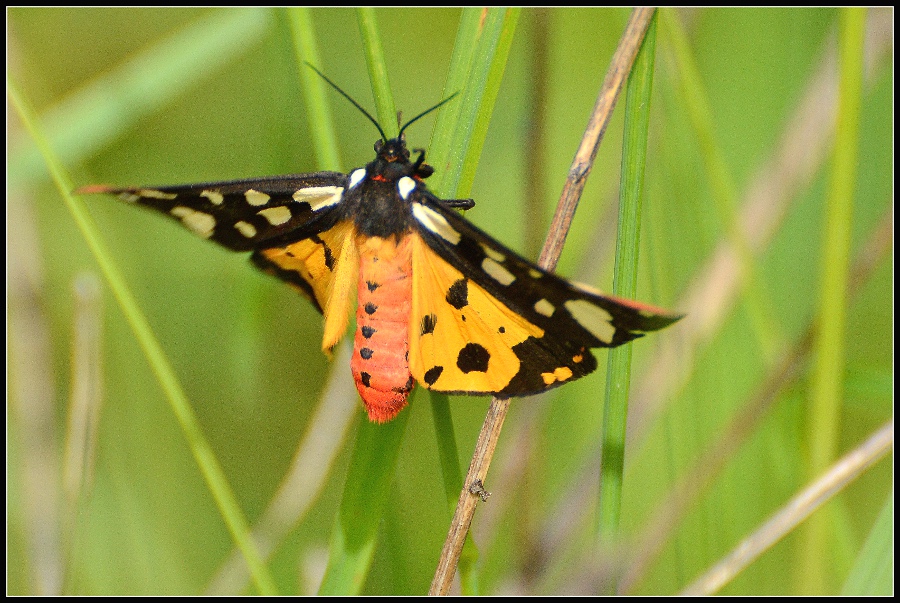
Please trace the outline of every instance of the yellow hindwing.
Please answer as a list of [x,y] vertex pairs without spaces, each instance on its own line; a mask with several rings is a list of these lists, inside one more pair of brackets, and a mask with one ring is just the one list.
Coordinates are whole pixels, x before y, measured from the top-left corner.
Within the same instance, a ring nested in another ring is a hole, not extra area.
[[315,297],[325,316],[325,328],[322,345],[324,351],[329,351],[345,333],[355,295],[359,262],[355,238],[355,229],[352,222],[347,221],[338,223],[331,229],[311,238],[301,240],[284,246],[265,249],[260,252],[264,257],[284,270],[295,272],[311,286]]
[[418,234],[412,233],[412,269],[413,279],[409,342],[409,368],[415,380],[425,387],[436,391],[462,393],[496,393],[503,389],[519,371],[521,363],[512,348],[530,337],[541,338],[545,332],[510,309],[433,252]]

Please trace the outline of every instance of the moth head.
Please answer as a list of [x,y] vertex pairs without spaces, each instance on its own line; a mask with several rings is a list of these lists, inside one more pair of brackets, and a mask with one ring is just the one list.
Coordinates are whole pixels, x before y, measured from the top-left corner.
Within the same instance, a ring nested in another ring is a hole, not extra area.
[[396,162],[405,163],[409,162],[410,153],[406,146],[405,140],[403,136],[385,141],[382,139],[377,140],[374,146],[374,150],[381,159],[387,162],[392,163]]

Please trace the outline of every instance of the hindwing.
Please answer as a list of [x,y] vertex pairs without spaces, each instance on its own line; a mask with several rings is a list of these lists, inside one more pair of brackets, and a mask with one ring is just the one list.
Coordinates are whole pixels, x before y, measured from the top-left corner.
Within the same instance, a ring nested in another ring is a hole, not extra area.
[[410,368],[416,379],[433,390],[464,393],[488,393],[504,397],[533,394],[593,372],[597,365],[589,348],[615,347],[673,323],[680,318],[661,309],[595,293],[545,271],[489,236],[424,191],[413,208],[420,242],[413,254],[413,313],[410,326]]

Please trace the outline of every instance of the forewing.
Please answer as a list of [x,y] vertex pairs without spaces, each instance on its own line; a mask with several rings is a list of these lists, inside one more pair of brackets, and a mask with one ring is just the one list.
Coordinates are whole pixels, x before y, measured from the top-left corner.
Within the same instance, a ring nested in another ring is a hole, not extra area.
[[331,227],[327,219],[342,198],[347,180],[347,175],[335,172],[320,172],[312,174],[274,177],[173,186],[149,187],[118,187],[103,185],[86,186],[75,192],[82,194],[97,193],[112,194],[127,202],[134,203],[160,212],[178,221],[197,235],[214,241],[232,250],[247,251],[293,239],[302,238]]

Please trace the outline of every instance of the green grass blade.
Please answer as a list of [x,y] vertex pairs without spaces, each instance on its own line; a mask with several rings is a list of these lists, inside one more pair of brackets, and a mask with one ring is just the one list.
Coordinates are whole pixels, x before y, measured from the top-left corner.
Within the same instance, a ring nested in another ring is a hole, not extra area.
[[[485,16],[474,25],[478,27],[476,46],[451,137],[437,140],[440,145],[433,146],[431,150],[435,165],[445,169],[436,171],[430,186],[443,198],[464,197],[469,194],[499,86],[504,71],[520,10],[512,9],[492,8],[486,10]],[[460,35],[457,40],[468,40],[472,38],[471,34]],[[467,61],[460,59],[455,64],[463,65]],[[452,72],[454,79],[459,75]],[[463,25],[471,25],[466,20]]]
[[72,182],[42,131],[28,104],[20,94],[16,85],[8,78],[7,82],[9,96],[43,156],[56,185],[102,272],[171,406],[193,455],[236,545],[241,551],[249,567],[256,586],[261,594],[278,594],[275,584],[250,537],[248,523],[241,510],[212,448],[203,434],[197,419],[169,361],[107,247],[95,224],[81,201],[71,196]]
[[490,55],[489,68],[485,76],[483,95],[479,103],[480,107],[476,114],[466,151],[466,159],[461,163],[462,170],[453,196],[465,197],[470,194],[480,156],[483,149],[488,129],[505,70],[521,10],[518,8],[496,9],[496,14],[492,12],[491,17],[502,21],[495,38],[490,41],[491,50],[483,48],[483,44],[479,44],[476,60],[477,66],[481,52],[485,54],[485,61]]
[[374,424],[361,412],[355,445],[349,466],[343,495],[337,519],[330,541],[330,555],[325,575],[319,590],[319,595],[338,595],[359,594],[364,586],[371,564],[382,516],[391,493],[390,488],[410,412],[406,410],[386,424]]
[[[47,132],[51,133],[50,143],[64,165],[71,165],[115,139],[145,116],[157,110],[203,80],[198,74],[210,74],[222,68],[241,53],[245,52],[268,28],[271,20],[269,10],[255,8],[222,10],[138,53],[132,59],[93,81],[41,116]],[[44,162],[36,148],[13,149],[8,174],[18,182],[30,180],[44,173]]]
[[360,29],[363,37],[366,60],[375,99],[378,119],[388,138],[395,138],[399,133],[399,127],[397,121],[397,113],[389,80],[382,45],[373,8],[360,8],[357,12]]
[[[839,40],[839,99],[833,161],[826,210],[820,272],[821,276],[818,318],[819,334],[815,344],[815,364],[810,394],[807,432],[810,460],[808,468],[811,477],[816,477],[827,468],[836,456],[840,430],[839,423],[842,409],[847,325],[847,287],[851,255],[853,209],[859,147],[863,73],[863,53],[865,37],[865,9],[842,9],[840,13]],[[829,584],[827,562],[820,552],[832,549],[828,542],[832,537],[833,524],[827,508],[810,518],[805,530],[800,564],[802,568],[800,592],[806,594],[820,594]]]
[[460,95],[453,101],[443,106],[436,116],[429,150],[428,163],[435,167],[436,172],[429,182],[429,186],[437,191],[443,173],[454,168],[449,163],[449,157],[453,136],[463,105],[463,95],[472,65],[480,29],[482,9],[470,7],[462,10],[442,99],[454,94]]
[[674,9],[662,9],[663,30],[678,66],[680,89],[687,113],[701,149],[701,155],[709,179],[714,206],[725,233],[739,261],[742,273],[742,291],[762,356],[768,362],[774,361],[782,344],[779,334],[781,330],[774,316],[773,306],[766,282],[760,278],[757,263],[746,236],[739,223],[737,186],[721,147],[714,137],[715,125],[709,99],[685,31]]
[[845,583],[841,593],[844,596],[891,596],[894,591],[894,529],[894,504],[893,491],[887,497],[881,511],[868,536]]
[[321,70],[321,61],[313,29],[311,10],[307,7],[293,7],[287,9],[288,21],[291,29],[309,125],[312,135],[312,147],[315,151],[317,166],[320,170],[342,170],[333,118],[327,96],[329,89],[326,82],[305,64],[309,63]]
[[[632,300],[636,297],[641,215],[642,211],[644,167],[645,168],[655,53],[657,15],[654,15],[634,64],[627,85],[619,217],[613,290],[614,295]],[[601,542],[611,542],[616,535],[620,519],[627,414],[632,352],[631,344],[609,350],[602,432],[602,460],[600,481],[598,530]]]

